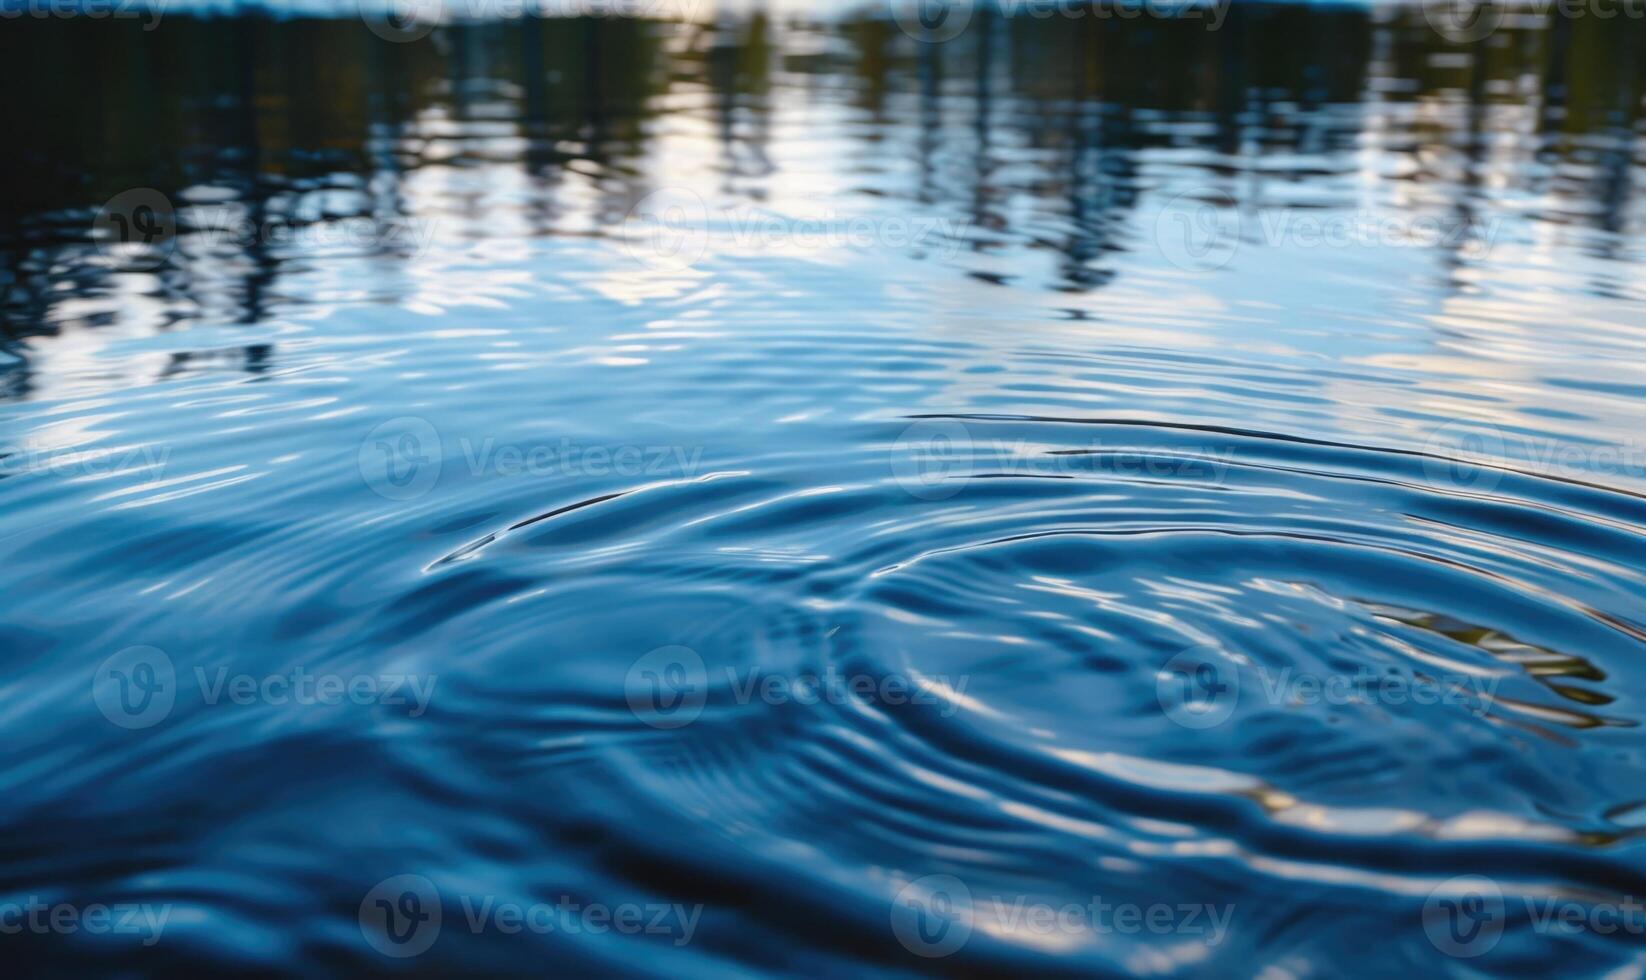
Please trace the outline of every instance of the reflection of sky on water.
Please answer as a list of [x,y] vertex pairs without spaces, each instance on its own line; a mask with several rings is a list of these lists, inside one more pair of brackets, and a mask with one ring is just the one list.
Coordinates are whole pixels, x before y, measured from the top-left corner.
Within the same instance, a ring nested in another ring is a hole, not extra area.
[[[441,27],[414,44],[384,44],[359,20],[167,18],[161,29],[56,20],[0,31],[0,90],[32,92],[0,174],[0,443],[35,455],[0,457],[2,646],[14,651],[6,837],[29,844],[24,872],[178,903],[161,966],[382,968],[353,919],[373,883],[412,872],[479,894],[702,901],[703,938],[684,950],[611,937],[446,935],[418,966],[434,973],[560,965],[571,971],[870,973],[920,968],[889,930],[891,896],[922,874],[960,875],[984,909],[970,947],[942,965],[970,974],[1320,971],[1376,934],[1387,973],[1435,968],[1420,908],[1452,876],[1488,871],[1514,896],[1640,890],[1640,504],[1646,458],[1618,467],[1598,455],[1637,439],[1642,376],[1639,24],[1518,24],[1469,49],[1438,39],[1419,8],[1236,6],[1224,25],[978,19],[955,41],[921,47],[879,17],[815,15],[786,3],[666,25],[605,18]],[[163,647],[179,670],[421,670],[441,677],[427,716],[253,705],[237,714],[185,699],[149,741],[108,725],[86,704],[87,680],[111,648]],[[644,652],[681,644],[718,666],[860,671],[942,692],[943,710],[709,700],[702,723],[660,733],[624,702],[625,674]],[[1011,927],[994,897],[1079,901],[1227,900],[1239,910],[1226,943]],[[1450,672],[1495,685],[1463,705],[1262,698],[1274,672],[1337,676],[1362,668],[1406,680]],[[1191,731],[1161,698],[1162,663],[1188,648],[1245,681],[1226,728]],[[1623,944],[1509,932],[1491,965],[1602,973],[1638,962]],[[104,202],[144,186],[169,198],[182,233],[156,247],[112,247],[88,234]],[[414,430],[420,493],[386,492],[368,463]],[[582,465],[561,446],[661,459],[661,473]],[[971,453],[908,452],[923,424]],[[549,449],[550,468],[497,466],[499,451]]]

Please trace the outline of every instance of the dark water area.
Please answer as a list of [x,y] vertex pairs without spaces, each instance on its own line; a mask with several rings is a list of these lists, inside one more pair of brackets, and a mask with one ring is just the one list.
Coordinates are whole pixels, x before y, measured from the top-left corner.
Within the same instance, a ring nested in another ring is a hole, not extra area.
[[592,17],[449,24],[396,43],[361,18],[0,19],[0,737],[0,950],[12,975],[1119,976],[1643,975],[1646,970],[1646,570],[1646,207],[1646,23],[1517,13],[1481,40],[1449,40],[1423,9],[1237,4],[1211,17],[1004,17],[980,7],[957,37],[918,42],[887,16],[774,8],[683,19]]

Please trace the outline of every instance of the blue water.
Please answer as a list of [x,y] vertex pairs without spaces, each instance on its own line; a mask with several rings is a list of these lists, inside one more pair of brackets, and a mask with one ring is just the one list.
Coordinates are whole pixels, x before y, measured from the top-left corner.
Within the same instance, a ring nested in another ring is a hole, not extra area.
[[382,40],[361,19],[21,18],[0,22],[7,150],[0,162],[0,841],[0,954],[23,975],[792,975],[1643,975],[1646,810],[1646,445],[1645,27],[1636,19],[1514,17],[1477,43],[1440,37],[1422,8],[1231,7],[1222,21],[975,17],[954,39],[919,43],[878,12],[698,11],[696,19],[564,18],[444,24],[404,44]]

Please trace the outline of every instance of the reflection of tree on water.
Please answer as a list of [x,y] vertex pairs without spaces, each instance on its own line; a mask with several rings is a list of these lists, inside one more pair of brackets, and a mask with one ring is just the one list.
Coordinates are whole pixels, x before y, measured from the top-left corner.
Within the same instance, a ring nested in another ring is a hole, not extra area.
[[746,179],[753,185],[747,192],[758,195],[759,181],[776,171],[766,151],[770,137],[772,60],[774,52],[768,17],[758,12],[741,23],[726,17],[704,36],[694,31],[694,41],[705,44],[699,64],[701,73],[712,93],[717,133],[722,149],[723,192],[739,193],[739,179]]
[[[773,129],[788,99],[835,99],[855,113],[847,156],[862,189],[971,226],[968,243],[982,259],[1024,248],[1056,252],[1055,283],[1023,283],[1086,291],[1118,275],[1117,256],[1136,244],[1137,208],[1160,187],[1152,174],[1159,154],[1193,151],[1202,187],[1259,208],[1267,195],[1333,176],[1310,162],[1348,155],[1375,128],[1382,152],[1414,160],[1414,180],[1438,194],[1454,221],[1474,222],[1492,213],[1492,180],[1554,202],[1534,217],[1588,229],[1591,254],[1612,258],[1631,219],[1635,130],[1642,98],[1638,21],[1551,18],[1547,30],[1505,26],[1489,45],[1452,46],[1426,27],[1421,11],[1325,10],[1264,4],[1233,8],[1216,34],[1199,21],[1002,18],[985,7],[958,39],[919,46],[877,18],[804,28],[765,12],[704,25],[671,25],[610,18],[535,20],[445,28],[414,44],[383,43],[356,21],[169,20],[153,33],[128,20],[33,20],[0,33],[0,86],[30,110],[9,114],[8,153],[0,157],[0,326],[11,341],[108,319],[79,300],[114,296],[114,264],[86,240],[91,214],[118,191],[154,186],[182,207],[181,236],[199,235],[196,195],[211,187],[212,206],[256,226],[308,228],[360,217],[384,227],[432,206],[462,222],[465,236],[608,232],[651,181],[671,173],[655,139],[669,96],[708,94],[685,113],[708,118],[724,194],[758,198],[774,174]],[[179,248],[156,274],[162,321],[266,322],[282,304],[312,299],[292,277],[324,261],[256,235]],[[527,190],[502,214],[481,180],[412,192],[412,179],[431,165],[482,176],[513,167]],[[383,240],[366,257],[381,274],[358,286],[375,299],[394,301],[407,243]],[[1532,138],[1488,150],[1526,97],[1536,98]],[[13,398],[28,391],[26,362],[2,371]],[[911,168],[907,183],[884,179],[896,164]],[[798,53],[790,43],[799,36],[827,39]],[[93,63],[99,72],[63,73],[60,66]],[[1277,152],[1297,155],[1290,168],[1267,161]],[[245,350],[247,368],[271,355]],[[1468,256],[1445,259],[1457,276]]]

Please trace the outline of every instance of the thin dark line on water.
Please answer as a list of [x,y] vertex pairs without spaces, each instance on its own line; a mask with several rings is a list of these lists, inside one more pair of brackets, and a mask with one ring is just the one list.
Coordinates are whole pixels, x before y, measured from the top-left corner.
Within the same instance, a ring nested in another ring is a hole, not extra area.
[[497,540],[511,533],[546,520],[595,505],[631,495],[671,486],[708,482],[723,477],[748,475],[748,471],[721,471],[687,479],[662,481],[604,494],[550,510],[516,522],[499,531],[495,531],[467,543],[425,566],[426,572],[461,559],[470,557]]

